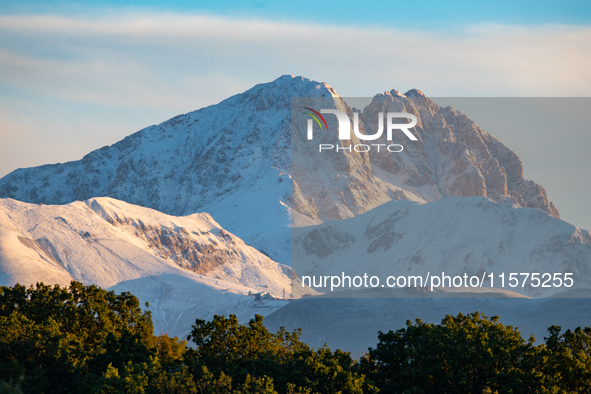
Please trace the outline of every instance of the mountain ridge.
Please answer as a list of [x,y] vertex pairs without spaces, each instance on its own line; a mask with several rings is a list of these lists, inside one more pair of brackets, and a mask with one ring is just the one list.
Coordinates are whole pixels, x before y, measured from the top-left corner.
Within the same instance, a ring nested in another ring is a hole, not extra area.
[[200,282],[207,277],[210,282],[223,281],[239,286],[234,290],[241,293],[266,291],[278,297],[288,296],[293,272],[289,267],[278,264],[246,244],[237,237],[226,231],[206,213],[199,213],[184,217],[173,217],[148,208],[140,207],[106,197],[61,205],[48,206],[25,203],[10,199],[0,199],[0,272],[4,274],[0,285],[26,284],[37,282],[28,278],[32,275],[39,280],[66,285],[73,280],[110,287],[123,281],[164,274],[175,274],[188,276]]
[[[406,157],[384,154],[372,158],[345,156],[340,158],[341,168],[332,167],[349,183],[337,185],[329,200],[309,204],[309,199],[297,195],[308,192],[310,182],[314,182],[317,174],[309,174],[309,181],[295,175],[290,150],[292,146],[290,105],[292,97],[314,97],[323,98],[352,112],[331,85],[285,74],[274,81],[257,85],[243,93],[235,95],[217,104],[174,117],[160,124],[147,127],[114,144],[91,152],[78,161],[16,170],[0,180],[0,198],[12,198],[31,203],[62,204],[97,197],[110,197],[173,215],[186,215],[198,212],[209,212],[221,225],[249,243],[260,235],[290,229],[293,214],[307,216],[308,211],[320,211],[311,223],[354,216],[390,200],[407,199],[427,202],[453,195],[485,195],[498,201],[510,200],[522,206],[537,207],[558,218],[558,211],[547,199],[544,187],[522,178],[522,165],[517,155],[458,111],[440,108],[417,89],[412,89],[404,96],[392,89],[389,95],[376,95],[371,105],[361,114],[361,130],[371,129],[373,116],[379,110],[404,110],[419,115],[418,148],[405,152]],[[365,200],[355,197],[361,181],[369,192]],[[453,178],[443,179],[450,171],[454,172]],[[338,201],[342,192],[346,202]],[[427,158],[421,147],[430,154]]]
[[[424,204],[407,201],[391,201],[353,218],[326,222],[316,226],[292,229],[292,266],[303,280],[304,275],[319,276],[362,276],[366,274],[379,277],[382,287],[389,276],[400,277],[421,276],[420,287],[442,286],[442,282],[424,283],[429,273],[431,278],[445,274],[451,278],[457,276],[477,277],[479,281],[474,287],[492,287],[511,291],[531,297],[547,297],[569,290],[591,288],[588,272],[591,261],[591,236],[589,232],[536,209],[520,207],[509,203],[498,203],[486,197],[450,197]],[[520,275],[518,287],[508,283],[510,272],[545,275],[570,273],[573,281],[570,287],[562,286],[546,288]],[[312,287],[319,291],[339,298],[338,293],[333,293],[329,282],[327,287]],[[358,290],[350,286],[346,287],[337,286],[335,291]],[[379,290],[367,285],[361,289]],[[505,273],[504,283],[498,276]],[[492,283],[489,274],[494,274]]]

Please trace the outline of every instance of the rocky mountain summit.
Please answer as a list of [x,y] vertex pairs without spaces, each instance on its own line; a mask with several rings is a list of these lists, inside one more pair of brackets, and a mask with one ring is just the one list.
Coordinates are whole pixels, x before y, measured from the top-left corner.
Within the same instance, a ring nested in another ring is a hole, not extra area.
[[365,119],[375,119],[375,114],[380,111],[407,112],[414,113],[419,121],[417,127],[418,149],[428,149],[428,154],[421,155],[417,150],[413,151],[417,157],[412,164],[401,160],[397,163],[394,159],[404,159],[404,156],[384,155],[380,160],[375,160],[375,165],[391,173],[405,172],[408,176],[404,182],[412,187],[430,186],[435,200],[450,196],[484,196],[499,202],[511,201],[520,207],[538,208],[557,218],[559,213],[552,203],[548,201],[544,188],[532,181],[523,180],[523,164],[517,155],[497,139],[482,129],[465,115],[451,107],[442,108],[429,99],[419,90],[410,90],[404,97],[394,92],[376,97],[372,103],[364,112]]
[[[352,109],[329,85],[304,78],[285,75],[272,82],[259,85],[214,105],[173,118],[163,123],[145,128],[115,144],[93,151],[78,161],[17,170],[0,180],[0,197],[35,203],[63,204],[95,197],[106,196],[174,215],[186,215],[198,212],[208,212],[225,228],[250,243],[260,234],[286,229],[301,216],[307,225],[356,216],[388,201],[404,199],[427,202],[451,196],[485,196],[495,201],[510,202],[523,207],[538,208],[558,218],[558,211],[548,199],[542,186],[523,178],[523,165],[518,156],[494,137],[480,128],[465,115],[449,107],[442,108],[417,90],[412,90],[403,95],[394,90],[376,96],[359,115],[361,132],[374,129],[377,112],[402,111],[417,115],[418,125],[413,129],[419,141],[410,141],[401,153],[317,155],[304,164],[291,157],[290,147],[294,146],[291,133],[291,97],[318,97],[352,114]],[[336,141],[335,134],[323,136],[328,141]],[[359,143],[354,135],[352,143]]]
[[[290,157],[289,153],[290,139],[289,105],[291,96],[328,96],[337,95],[329,86],[301,78],[285,76],[270,83],[258,85],[244,93],[229,98],[216,105],[175,117],[159,125],[150,126],[131,135],[116,144],[93,151],[79,161],[17,170],[0,180],[0,197],[8,197],[27,202],[50,204],[63,204],[99,196],[107,196],[134,204],[152,208],[171,215],[186,215],[198,212],[222,212],[221,220],[233,225],[233,229],[244,228],[240,236],[246,236],[255,219],[270,223],[279,222],[279,227],[288,225],[287,208],[280,203],[288,199],[290,191],[289,175]],[[272,213],[272,217],[265,221],[264,216]]]
[[[510,202],[518,206],[541,209],[557,219],[560,213],[548,199],[543,186],[523,178],[523,164],[517,155],[497,139],[483,130],[465,115],[450,107],[443,108],[425,96],[421,91],[414,89],[403,95],[395,90],[376,95],[361,112],[348,106],[345,99],[322,100],[322,104],[346,112],[351,120],[357,115],[361,134],[372,136],[377,129],[380,114],[404,112],[417,116],[417,125],[411,129],[416,141],[406,139],[401,133],[393,138],[405,149],[400,152],[390,152],[384,147],[390,144],[385,133],[372,141],[363,141],[352,133],[350,145],[382,145],[382,149],[365,152],[357,152],[344,149],[318,152],[318,145],[308,144],[302,130],[292,135],[292,175],[295,183],[293,208],[310,219],[306,224],[318,224],[326,221],[353,217],[391,200],[408,200],[420,202],[430,202],[453,196],[465,197],[482,196],[498,202]],[[349,146],[334,133],[322,135],[321,144]],[[337,129],[336,118],[327,116],[329,130]]]

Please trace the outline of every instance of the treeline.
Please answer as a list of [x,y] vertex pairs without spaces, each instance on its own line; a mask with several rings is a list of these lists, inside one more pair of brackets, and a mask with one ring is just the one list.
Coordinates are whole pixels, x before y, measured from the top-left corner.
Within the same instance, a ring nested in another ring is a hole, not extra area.
[[534,339],[524,340],[516,329],[500,324],[497,317],[487,318],[477,312],[469,315],[447,316],[439,325],[407,322],[406,328],[379,334],[377,345],[356,361],[346,352],[327,348],[313,349],[300,341],[300,331],[271,333],[263,326],[262,317],[257,315],[248,325],[240,325],[235,317],[215,316],[212,321],[196,320],[188,339],[195,344],[194,348],[188,347],[185,340],[154,335],[150,312],[141,310],[138,299],[129,293],[117,294],[73,281],[68,289],[39,284],[35,287],[0,287],[0,393],[217,393],[221,394],[276,393],[584,393],[591,392],[591,328],[562,332],[559,326],[551,326],[544,344],[534,345]]

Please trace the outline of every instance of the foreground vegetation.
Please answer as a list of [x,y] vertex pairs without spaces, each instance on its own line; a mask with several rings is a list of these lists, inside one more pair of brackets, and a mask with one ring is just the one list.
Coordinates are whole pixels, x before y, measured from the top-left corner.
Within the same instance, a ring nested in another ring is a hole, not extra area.
[[197,320],[188,339],[195,344],[194,348],[187,347],[187,342],[166,336],[154,336],[150,313],[141,311],[138,299],[128,293],[118,294],[73,282],[68,289],[39,284],[35,287],[0,287],[0,393],[263,393],[495,393],[591,393],[591,328],[562,332],[559,326],[551,326],[544,344],[534,346],[534,339],[524,340],[516,329],[500,324],[497,317],[487,318],[477,312],[469,315],[447,316],[439,325],[407,322],[406,328],[379,334],[376,348],[370,350],[359,360],[352,359],[349,353],[326,348],[313,349],[300,341],[300,331],[270,333],[263,325],[261,316],[257,316],[247,325],[240,325],[235,317],[215,316],[212,321]]

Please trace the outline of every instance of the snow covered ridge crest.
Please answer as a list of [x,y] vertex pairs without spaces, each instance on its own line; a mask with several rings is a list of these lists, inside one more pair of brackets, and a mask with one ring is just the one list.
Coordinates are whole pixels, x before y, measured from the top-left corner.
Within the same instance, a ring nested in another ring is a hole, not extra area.
[[0,199],[0,285],[28,284],[41,281],[66,285],[72,280],[95,284],[107,288],[125,281],[168,274],[179,275],[209,286],[217,284],[240,294],[268,292],[277,297],[289,297],[293,272],[290,267],[276,263],[224,229],[206,213],[196,214],[185,217],[176,217],[109,198],[97,198],[61,206],[34,205],[9,199]]
[[[145,128],[112,145],[93,151],[78,161],[17,170],[0,180],[0,197],[35,203],[62,204],[106,196],[174,215],[189,215],[196,212],[208,212],[226,229],[251,244],[261,234],[287,229],[299,218],[307,224],[317,224],[329,220],[353,217],[392,200],[406,199],[423,202],[435,201],[449,196],[485,196],[499,202],[511,202],[524,207],[538,208],[557,218],[558,212],[540,185],[523,179],[523,166],[516,154],[461,113],[449,107],[442,108],[415,89],[403,95],[394,90],[378,96],[360,115],[361,129],[373,130],[377,112],[407,112],[417,116],[417,149],[396,153],[385,152],[371,157],[362,155],[342,155],[333,162],[330,176],[340,182],[332,184],[322,200],[312,200],[306,197],[309,184],[324,175],[314,170],[314,163],[293,173],[291,153],[290,103],[292,97],[322,97],[340,103],[340,97],[330,85],[303,78],[285,75],[272,82],[261,84],[214,105],[173,118],[163,123]],[[297,182],[292,192],[292,178]]]
[[[591,289],[591,278],[588,273],[591,262],[591,237],[590,233],[536,209],[518,207],[514,204],[498,203],[484,197],[451,197],[426,204],[404,201],[391,201],[354,218],[328,222],[320,225],[294,229],[292,241],[292,266],[301,278],[305,275],[333,275],[340,276],[343,272],[350,276],[376,275],[383,281],[389,276],[412,276],[439,275],[443,272],[451,276],[465,274],[473,276],[496,275],[493,283],[487,276],[483,288],[493,287],[516,292],[532,297],[548,297],[562,292],[580,289]],[[503,287],[497,274],[512,273],[572,273],[573,285],[555,287],[541,286],[526,282],[516,287],[505,282]],[[329,293],[331,289],[316,288],[322,292]],[[356,289],[343,287],[336,291]],[[424,282],[421,287],[430,285]]]

